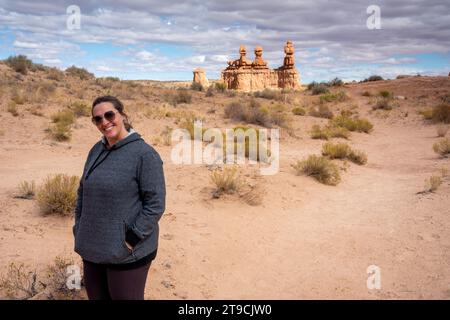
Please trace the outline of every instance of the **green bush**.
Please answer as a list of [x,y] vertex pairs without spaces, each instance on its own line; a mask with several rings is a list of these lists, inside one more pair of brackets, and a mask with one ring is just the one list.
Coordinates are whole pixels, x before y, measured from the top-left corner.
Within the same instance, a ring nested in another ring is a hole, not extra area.
[[298,175],[303,174],[311,176],[321,183],[328,185],[337,185],[340,181],[340,176],[338,167],[326,157],[314,155],[310,155],[307,159],[300,161],[293,165],[293,167]]

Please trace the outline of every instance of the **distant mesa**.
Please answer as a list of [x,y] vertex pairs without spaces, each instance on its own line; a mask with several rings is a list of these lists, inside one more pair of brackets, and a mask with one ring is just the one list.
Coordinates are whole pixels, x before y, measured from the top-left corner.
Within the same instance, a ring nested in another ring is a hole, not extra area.
[[239,52],[240,56],[238,60],[228,61],[228,66],[222,72],[222,80],[226,85],[228,89],[233,89],[243,91],[256,91],[268,88],[273,89],[285,88],[290,89],[296,89],[300,88],[299,73],[295,67],[294,58],[294,49],[293,42],[289,40],[284,47],[284,51],[285,55],[282,66],[276,69],[269,69],[267,61],[263,59],[263,47],[257,46],[254,50],[255,57],[254,61],[250,61],[246,56],[246,49],[244,45],[240,45]]

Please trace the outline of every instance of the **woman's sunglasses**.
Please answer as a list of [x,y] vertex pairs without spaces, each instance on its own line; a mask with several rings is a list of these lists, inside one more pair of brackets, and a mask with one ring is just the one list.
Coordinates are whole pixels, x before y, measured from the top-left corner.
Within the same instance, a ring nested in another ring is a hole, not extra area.
[[108,121],[113,121],[115,118],[116,113],[114,111],[110,110],[110,111],[105,112],[103,116],[99,115],[92,117],[92,122],[96,125],[98,125],[102,123],[103,122],[103,118],[107,120]]

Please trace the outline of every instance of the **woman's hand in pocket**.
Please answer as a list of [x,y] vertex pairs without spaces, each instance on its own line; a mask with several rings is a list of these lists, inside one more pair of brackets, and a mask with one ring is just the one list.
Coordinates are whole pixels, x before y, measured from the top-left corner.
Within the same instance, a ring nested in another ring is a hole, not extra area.
[[125,243],[127,247],[130,251],[133,251],[133,247],[127,242],[125,240]]

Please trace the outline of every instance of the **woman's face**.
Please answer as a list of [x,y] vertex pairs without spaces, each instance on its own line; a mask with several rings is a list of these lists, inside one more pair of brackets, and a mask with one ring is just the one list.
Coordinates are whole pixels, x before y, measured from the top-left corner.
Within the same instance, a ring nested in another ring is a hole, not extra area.
[[[119,138],[125,129],[124,126],[124,118],[113,105],[109,102],[102,102],[94,107],[93,112],[93,117],[99,116],[103,118],[100,123],[96,123],[98,130],[110,141],[114,141],[119,140]],[[105,113],[111,111],[115,113],[114,119],[110,120],[105,119]]]

